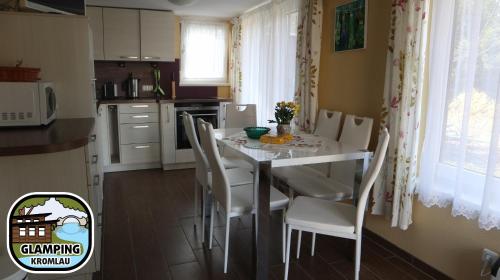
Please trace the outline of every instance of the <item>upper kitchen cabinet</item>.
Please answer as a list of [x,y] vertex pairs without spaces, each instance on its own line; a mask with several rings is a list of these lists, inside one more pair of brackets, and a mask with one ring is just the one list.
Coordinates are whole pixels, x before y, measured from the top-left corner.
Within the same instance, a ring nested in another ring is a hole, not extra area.
[[93,58],[96,60],[105,60],[104,53],[104,45],[103,36],[104,38],[103,29],[103,8],[97,7],[87,7],[86,13],[89,19],[90,27],[92,31],[93,37]]
[[139,10],[129,9],[103,8],[104,53],[106,60],[117,60],[140,61],[140,19]]
[[175,16],[172,12],[145,10],[140,10],[140,23],[141,45],[141,60],[146,61],[175,61]]

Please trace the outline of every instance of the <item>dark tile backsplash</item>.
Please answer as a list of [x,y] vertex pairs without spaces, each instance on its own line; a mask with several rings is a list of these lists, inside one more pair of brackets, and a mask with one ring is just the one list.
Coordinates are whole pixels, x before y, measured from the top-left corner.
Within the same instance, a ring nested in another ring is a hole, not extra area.
[[[151,62],[123,62],[95,61],[96,88],[98,97],[102,96],[104,83],[108,81],[115,82],[118,87],[118,98],[125,98],[127,95],[125,83],[130,73],[140,79],[139,84],[139,98],[155,98],[154,92],[146,92],[142,91],[142,85],[154,85],[154,78],[152,72],[153,68]],[[172,94],[171,85],[172,77],[175,77],[176,83],[176,95],[178,99],[199,98],[213,98],[217,97],[217,86],[189,86],[179,87],[179,61],[177,58],[174,62],[159,62],[155,63],[160,69],[161,73],[160,84],[166,95],[161,99],[170,99]]]

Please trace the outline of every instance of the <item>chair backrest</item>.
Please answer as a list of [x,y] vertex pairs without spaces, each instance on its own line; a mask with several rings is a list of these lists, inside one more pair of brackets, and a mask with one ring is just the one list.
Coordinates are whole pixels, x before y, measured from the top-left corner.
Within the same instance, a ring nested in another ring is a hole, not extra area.
[[194,120],[190,114],[184,111],[182,116],[183,120],[183,124],[189,141],[192,147],[195,158],[196,173],[196,177],[199,183],[206,187],[208,183],[208,178],[209,164],[205,154],[204,153],[196,135]]
[[369,144],[373,125],[373,119],[364,117],[357,117],[353,115],[346,115],[341,135],[339,141],[342,143],[346,143],[354,146],[360,149],[367,149]]
[[247,127],[256,126],[257,123],[256,106],[255,104],[226,104],[225,124],[225,128],[243,128]]
[[322,108],[319,112],[316,127],[314,131],[314,134],[334,140],[337,140],[339,131],[342,114],[341,112],[334,111],[330,111]]
[[[354,146],[355,148],[362,149],[367,149],[370,141],[373,123],[373,119],[367,118],[357,117],[353,115],[346,115],[339,142]],[[356,161],[343,161],[341,162],[335,162],[331,164],[330,175],[336,180],[349,186],[354,186],[356,170]]]
[[364,175],[360,185],[360,197],[357,204],[356,233],[361,234],[363,223],[364,216],[367,203],[369,195],[375,181],[379,174],[383,164],[386,155],[390,137],[387,128],[384,127],[382,130],[382,136],[379,142],[373,158],[365,175]]
[[211,168],[212,178],[212,193],[216,200],[228,211],[230,211],[231,203],[231,195],[230,186],[223,163],[220,156],[216,141],[212,124],[199,119],[198,126],[200,135],[205,152]]

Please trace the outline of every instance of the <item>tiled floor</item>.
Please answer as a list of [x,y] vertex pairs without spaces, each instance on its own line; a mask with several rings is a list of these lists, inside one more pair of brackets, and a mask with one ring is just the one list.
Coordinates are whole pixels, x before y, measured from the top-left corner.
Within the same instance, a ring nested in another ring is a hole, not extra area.
[[[199,225],[195,233],[193,225],[193,196],[194,170],[167,171],[155,170],[147,170],[105,174],[105,194],[103,256],[102,274],[100,278],[105,280],[144,279],[252,279],[252,227],[251,216],[231,220],[231,225],[229,273],[224,276],[223,269],[223,243],[225,229],[220,219],[215,230],[214,248],[210,251],[201,243]],[[306,234],[303,239],[300,259],[292,258],[289,279],[353,279],[353,243],[342,239],[319,236],[317,242],[316,256],[310,257],[310,235]],[[366,236],[363,242],[363,251],[361,279],[434,279]],[[281,261],[281,218],[278,213],[273,218],[271,230],[273,234],[271,253],[271,276],[275,279],[283,279],[284,266]],[[291,257],[296,255],[295,246],[292,246]]]

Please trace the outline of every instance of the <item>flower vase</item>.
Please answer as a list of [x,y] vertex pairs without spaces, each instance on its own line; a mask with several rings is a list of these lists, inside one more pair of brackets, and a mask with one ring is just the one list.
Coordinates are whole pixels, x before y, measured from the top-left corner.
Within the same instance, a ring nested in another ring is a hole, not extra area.
[[291,133],[291,128],[290,124],[278,124],[277,127],[277,132],[278,136],[286,135]]

